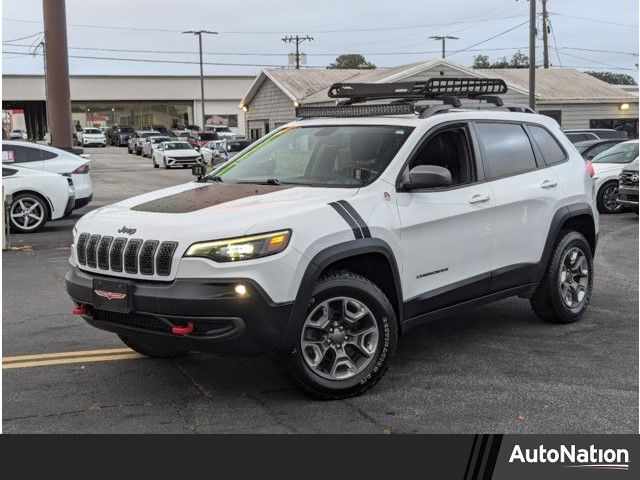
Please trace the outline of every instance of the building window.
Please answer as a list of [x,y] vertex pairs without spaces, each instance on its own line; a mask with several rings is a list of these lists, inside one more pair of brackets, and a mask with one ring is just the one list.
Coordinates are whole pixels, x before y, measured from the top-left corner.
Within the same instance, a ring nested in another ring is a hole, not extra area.
[[226,126],[232,128],[238,128],[238,115],[236,114],[229,115],[225,114],[224,115],[220,114],[206,114],[205,117],[205,125]]
[[628,138],[638,138],[639,124],[638,118],[631,118],[627,119],[593,119],[589,120],[589,128],[603,128],[612,129],[620,131],[626,131]]
[[250,138],[251,140],[255,140],[259,139],[262,135],[262,129],[258,128],[251,128],[250,131]]
[[544,115],[548,116],[556,120],[559,125],[562,125],[562,114],[561,110],[539,110],[538,113]]

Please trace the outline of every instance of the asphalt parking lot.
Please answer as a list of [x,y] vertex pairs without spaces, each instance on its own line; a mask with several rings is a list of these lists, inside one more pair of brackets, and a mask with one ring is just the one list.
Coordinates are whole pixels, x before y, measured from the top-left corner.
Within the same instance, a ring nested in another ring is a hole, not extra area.
[[[12,236],[13,251],[3,252],[3,432],[8,433],[46,432],[195,433],[206,432],[395,433],[414,432],[437,433],[497,432],[534,433],[637,433],[638,420],[638,216],[632,213],[601,217],[600,241],[595,261],[596,274],[592,301],[582,322],[570,325],[547,325],[535,317],[526,300],[510,299],[428,324],[401,339],[395,360],[384,378],[366,395],[342,401],[320,402],[307,397],[291,386],[272,363],[261,360],[226,359],[198,353],[173,361],[145,359],[127,350],[114,335],[94,329],[72,314],[64,284],[71,230],[80,215],[94,208],[144,192],[190,180],[190,170],[152,169],[150,160],[128,155],[125,148],[90,149],[95,196],[93,203],[64,220],[53,222],[38,234]],[[78,352],[60,357],[58,352]]]

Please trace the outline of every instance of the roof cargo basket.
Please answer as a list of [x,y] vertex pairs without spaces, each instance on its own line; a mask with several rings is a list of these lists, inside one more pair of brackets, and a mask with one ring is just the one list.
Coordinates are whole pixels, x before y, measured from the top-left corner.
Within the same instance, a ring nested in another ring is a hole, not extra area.
[[[318,117],[357,117],[386,115],[417,114],[423,117],[461,107],[461,98],[484,101],[488,104],[514,111],[516,107],[504,105],[502,99],[497,96],[507,92],[507,86],[503,79],[485,78],[435,77],[425,81],[390,83],[335,83],[328,89],[328,97],[335,99],[341,99],[336,106],[300,106],[296,108],[296,115],[301,118]],[[441,101],[443,105],[438,106],[416,105],[417,102],[429,100]],[[365,102],[378,102],[365,105],[353,105]],[[379,102],[389,99],[387,103]]]

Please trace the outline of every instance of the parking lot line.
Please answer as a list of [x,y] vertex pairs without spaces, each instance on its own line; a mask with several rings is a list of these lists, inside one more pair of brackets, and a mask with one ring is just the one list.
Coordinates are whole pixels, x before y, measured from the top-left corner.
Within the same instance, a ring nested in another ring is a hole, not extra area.
[[82,351],[61,352],[37,354],[4,356],[2,359],[3,363],[14,362],[37,360],[41,360],[57,358],[94,356],[99,355],[121,354],[126,353],[133,353],[133,350],[126,348],[115,348],[111,349],[88,350]]
[[136,359],[147,358],[144,356],[134,352],[133,352],[116,355],[111,355],[91,356],[68,358],[60,358],[44,360],[27,361],[8,363],[3,363],[3,370],[9,369],[28,368],[42,366],[47,366],[71,364],[99,362]]

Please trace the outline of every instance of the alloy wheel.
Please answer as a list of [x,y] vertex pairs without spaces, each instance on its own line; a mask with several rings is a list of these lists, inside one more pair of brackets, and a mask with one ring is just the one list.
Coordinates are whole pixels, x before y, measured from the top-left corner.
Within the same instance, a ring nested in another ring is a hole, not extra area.
[[379,332],[378,325],[370,309],[362,302],[350,297],[335,297],[324,301],[315,307],[308,315],[303,326],[300,340],[301,349],[304,360],[307,365],[313,372],[322,377],[331,380],[344,380],[352,377],[363,371],[373,360],[378,346]]
[[576,246],[566,251],[562,258],[559,279],[559,285],[561,298],[566,306],[571,309],[577,309],[583,304],[586,298],[589,285],[589,265],[586,256],[582,250]]
[[608,212],[614,212],[619,210],[622,208],[620,204],[617,203],[618,193],[618,184],[613,183],[605,187],[602,196],[603,202],[602,202],[605,208]]
[[10,212],[12,223],[17,227],[25,231],[34,230],[38,228],[45,219],[45,209],[38,199],[31,197],[23,197],[12,204]]

